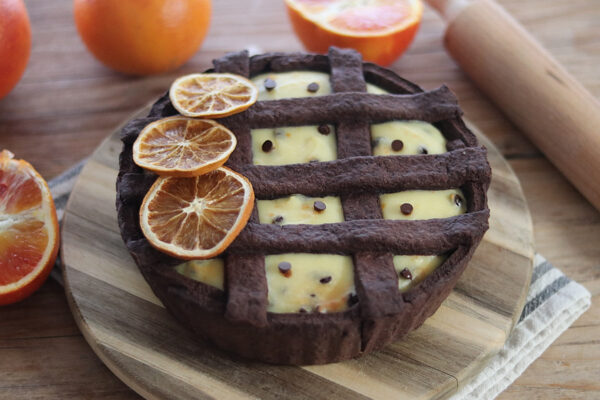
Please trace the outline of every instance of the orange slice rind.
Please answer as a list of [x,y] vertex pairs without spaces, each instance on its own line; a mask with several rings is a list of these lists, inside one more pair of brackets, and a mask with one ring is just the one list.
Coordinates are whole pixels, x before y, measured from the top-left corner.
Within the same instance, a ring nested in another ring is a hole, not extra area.
[[158,120],[147,125],[140,133],[133,146],[133,159],[138,166],[162,175],[185,177],[197,176],[215,169],[224,164],[236,146],[237,141],[234,135],[230,130],[214,121],[203,119],[196,119],[177,116]]
[[207,73],[203,74],[192,74],[180,77],[173,82],[169,92],[170,100],[177,111],[184,116],[204,118],[221,118],[244,111],[257,101],[258,95],[258,90],[252,82],[245,78],[234,74],[222,73]]
[[59,234],[56,210],[47,183],[30,164],[23,160],[15,160],[13,154],[6,150],[0,152],[0,305],[10,304],[21,300],[29,296],[43,284],[53,267],[58,252],[59,242]]
[[245,226],[250,216],[254,203],[254,195],[251,184],[245,177],[224,166],[203,175],[191,178],[159,177],[147,193],[140,209],[140,225],[143,233],[153,247],[163,252],[180,259],[208,259],[216,256],[224,251]]

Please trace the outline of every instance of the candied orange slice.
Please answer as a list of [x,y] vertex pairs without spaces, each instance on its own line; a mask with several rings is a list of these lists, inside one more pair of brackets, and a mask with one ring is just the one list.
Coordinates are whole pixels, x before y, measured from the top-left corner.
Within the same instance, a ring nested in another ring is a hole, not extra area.
[[203,175],[191,178],[159,177],[144,198],[140,211],[140,226],[145,236],[155,248],[172,256],[183,259],[208,259],[222,253],[235,238],[247,223],[254,204],[254,194],[250,183],[245,177],[224,166]]
[[140,133],[133,146],[133,159],[137,165],[161,175],[185,177],[197,176],[217,168],[225,163],[234,149],[237,142],[234,134],[222,125],[211,120],[195,119],[177,116],[158,120],[146,126]]
[[258,90],[251,81],[238,75],[223,73],[207,73],[205,74],[192,74],[177,78],[171,86],[169,94],[173,106],[183,115],[190,117],[215,118],[225,117],[245,110],[257,101]]
[[57,255],[59,244],[58,222],[55,207],[47,183],[27,161],[13,159],[14,155],[5,149],[0,154],[0,305],[10,304],[21,300],[29,296],[43,284],[53,267]]

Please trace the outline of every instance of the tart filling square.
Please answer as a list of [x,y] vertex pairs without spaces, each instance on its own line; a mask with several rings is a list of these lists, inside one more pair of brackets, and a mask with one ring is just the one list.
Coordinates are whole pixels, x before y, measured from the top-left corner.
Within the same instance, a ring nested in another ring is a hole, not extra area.
[[179,273],[189,278],[217,288],[224,291],[224,261],[220,258],[214,258],[216,259],[200,260],[191,260],[175,266],[175,270]]
[[398,275],[398,286],[400,291],[404,292],[414,287],[421,282],[446,260],[447,256],[425,255],[395,255],[393,258],[394,267]]
[[289,72],[269,73],[258,75],[251,79],[259,90],[258,101],[270,100],[275,100],[287,98],[293,98],[326,95],[332,93],[329,74],[321,72],[303,71],[293,71]]
[[450,189],[446,190],[409,190],[400,192],[383,194],[379,197],[383,216],[384,219],[393,220],[422,220],[438,218],[447,218],[463,214],[467,211],[464,195],[460,189]]
[[316,126],[283,127],[277,128],[251,129],[253,161],[254,165],[279,165],[314,162],[332,161],[337,159],[336,138],[334,126],[325,124]]
[[289,254],[267,255],[265,259],[266,276],[268,288],[268,312],[279,313],[317,312],[324,313],[345,311],[351,304],[355,295],[353,263],[351,256],[345,256],[328,254],[290,253]]
[[318,198],[310,197],[299,194],[272,200],[257,200],[259,219],[260,223],[265,224],[277,224],[281,225],[292,224],[322,224],[344,222],[344,216],[341,201],[339,197],[329,196]]
[[371,125],[371,134],[373,155],[377,156],[400,155],[435,154],[446,153],[446,140],[438,129],[432,124],[422,121],[411,120],[409,121],[391,121],[383,123]]

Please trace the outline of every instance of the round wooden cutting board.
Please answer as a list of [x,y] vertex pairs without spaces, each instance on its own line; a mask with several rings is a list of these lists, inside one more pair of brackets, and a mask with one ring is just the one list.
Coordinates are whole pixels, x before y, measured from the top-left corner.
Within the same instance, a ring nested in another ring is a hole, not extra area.
[[448,397],[480,370],[489,358],[501,349],[522,311],[530,281],[533,255],[531,218],[518,179],[497,150],[482,134],[477,136],[488,149],[494,177],[489,192],[490,228],[454,291],[431,318],[404,339],[365,357],[336,364],[301,367],[283,367],[245,361],[217,350],[208,343],[199,342],[169,314],[145,282],[121,240],[115,208],[115,184],[121,147],[117,130],[97,149],[81,173],[66,208],[62,232],[62,254],[66,293],[76,321],[93,350],[116,375],[141,395],[149,399],[249,398],[275,399],[286,398],[339,399],[369,398],[388,399],[436,399]]

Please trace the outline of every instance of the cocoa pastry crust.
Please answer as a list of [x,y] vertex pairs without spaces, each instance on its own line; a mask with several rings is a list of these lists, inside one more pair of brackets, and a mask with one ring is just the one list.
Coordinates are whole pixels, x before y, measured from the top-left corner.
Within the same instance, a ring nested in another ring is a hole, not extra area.
[[[219,120],[237,135],[238,145],[226,165],[249,177],[258,199],[269,199],[297,193],[313,196],[337,195],[341,197],[346,222],[321,225],[261,225],[255,208],[248,224],[225,253],[225,291],[180,275],[172,267],[182,262],[154,249],[140,231],[138,214],[143,198],[157,176],[140,168],[132,161],[132,145],[143,127],[158,119],[177,114],[166,94],[157,100],[147,117],[130,121],[122,130],[123,147],[117,184],[118,221],[123,239],[137,265],[154,292],[176,318],[203,338],[229,352],[270,363],[299,365],[329,363],[356,357],[382,347],[421,325],[439,306],[452,290],[488,227],[487,191],[491,175],[485,149],[478,146],[475,136],[465,127],[455,96],[445,87],[425,92],[418,86],[377,65],[362,62],[360,55],[354,51],[331,48],[328,55],[272,53],[249,57],[247,52],[232,53],[214,61],[214,68],[206,72],[228,72],[250,77],[266,72],[309,70],[330,73],[333,95],[258,102],[244,112]],[[353,256],[357,298],[353,298],[347,311],[329,314],[311,313],[281,314],[268,313],[264,255],[285,252],[307,252],[349,254]],[[332,124],[336,128],[338,157],[336,161],[267,167],[252,165],[251,128]],[[422,221],[382,221],[378,194],[413,189],[443,189],[460,187],[465,195],[468,213],[451,218]],[[407,156],[372,156],[369,125],[393,119],[417,119],[434,123],[446,138],[448,152],[443,154]],[[417,286],[403,294],[398,289],[398,278],[392,262],[392,254],[448,254],[446,261]],[[378,95],[366,93],[366,83],[374,84],[394,94]]]

